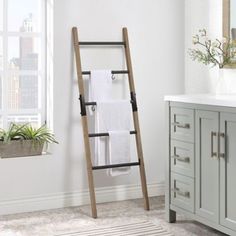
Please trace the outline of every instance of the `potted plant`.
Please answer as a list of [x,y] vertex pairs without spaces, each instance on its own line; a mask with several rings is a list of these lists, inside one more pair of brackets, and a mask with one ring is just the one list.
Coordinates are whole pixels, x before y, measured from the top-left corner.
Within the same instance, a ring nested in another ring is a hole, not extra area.
[[44,147],[48,145],[48,143],[59,143],[55,139],[54,134],[44,125],[39,128],[34,128],[31,124],[27,124],[19,125],[12,123],[7,131],[0,128],[0,157],[3,158],[15,157],[24,156],[28,156],[41,155]]
[[222,40],[218,39],[210,39],[209,40],[206,29],[201,29],[198,34],[194,35],[192,41],[195,48],[189,49],[189,53],[190,57],[193,61],[196,61],[205,65],[210,65],[213,67],[219,67],[219,72],[218,81],[216,84],[216,93],[236,93],[236,69],[235,71],[236,65],[236,41],[229,38],[223,38]]

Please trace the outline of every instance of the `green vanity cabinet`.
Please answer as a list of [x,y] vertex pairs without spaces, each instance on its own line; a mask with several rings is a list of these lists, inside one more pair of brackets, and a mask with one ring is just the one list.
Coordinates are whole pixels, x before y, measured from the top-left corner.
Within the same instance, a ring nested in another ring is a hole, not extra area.
[[236,231],[236,114],[224,113],[220,113],[220,145],[219,149],[220,161],[219,159],[220,165],[220,224]]
[[196,110],[195,117],[195,134],[196,140],[195,147],[196,163],[195,161],[196,179],[196,192],[195,196],[196,202],[196,215],[203,217],[217,223],[219,216],[219,162],[218,157],[217,150],[219,119],[219,112],[210,111]]
[[203,217],[220,224],[231,229],[236,230],[236,152],[236,114],[233,113],[196,110],[196,124],[195,122],[196,130],[196,214]]
[[171,99],[166,99],[166,113],[168,120],[166,127],[168,146],[167,150],[166,187],[166,217],[169,222],[176,222],[176,213],[184,214],[188,217],[214,228],[229,235],[236,235],[236,96],[235,99],[235,106],[222,106],[219,100],[215,101],[211,99],[205,104],[195,102],[183,102],[175,98],[173,102]]

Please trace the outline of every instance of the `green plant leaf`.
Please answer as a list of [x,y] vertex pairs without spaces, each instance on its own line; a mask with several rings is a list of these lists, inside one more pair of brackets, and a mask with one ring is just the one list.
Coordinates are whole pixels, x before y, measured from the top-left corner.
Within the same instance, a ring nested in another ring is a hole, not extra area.
[[11,140],[18,139],[27,140],[31,140],[35,141],[36,144],[37,142],[42,144],[46,143],[58,143],[55,138],[54,134],[45,126],[47,125],[42,125],[42,126],[38,128],[34,128],[31,124],[27,123],[27,124],[20,125],[12,123],[7,131],[0,129],[0,139],[4,141],[4,142],[8,142]]

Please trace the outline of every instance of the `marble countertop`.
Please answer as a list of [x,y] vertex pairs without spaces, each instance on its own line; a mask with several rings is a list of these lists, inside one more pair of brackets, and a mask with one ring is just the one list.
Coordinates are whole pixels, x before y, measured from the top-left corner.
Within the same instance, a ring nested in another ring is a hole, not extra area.
[[236,94],[225,94],[220,95],[212,94],[184,94],[180,95],[168,95],[164,97],[165,102],[166,101],[177,102],[190,103],[195,104],[212,105],[217,106],[232,107],[236,107]]

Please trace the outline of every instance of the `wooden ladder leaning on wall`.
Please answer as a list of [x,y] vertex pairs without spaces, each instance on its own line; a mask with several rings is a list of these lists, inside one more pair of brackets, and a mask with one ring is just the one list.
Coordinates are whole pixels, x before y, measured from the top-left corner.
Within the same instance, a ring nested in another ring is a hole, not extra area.
[[[83,131],[85,150],[87,166],[87,171],[91,205],[92,213],[92,218],[97,218],[97,213],[95,191],[94,187],[93,170],[105,169],[117,167],[135,166],[139,166],[140,171],[141,183],[144,201],[144,206],[145,210],[149,210],[149,203],[147,187],[146,182],[146,177],[144,163],[142,147],[140,131],[136,99],[136,96],[132,68],[130,51],[128,37],[128,33],[127,28],[123,28],[123,42],[80,42],[78,38],[78,31],[76,27],[73,27],[72,30],[76,62],[78,82],[79,91],[80,95],[79,99],[80,99],[81,112]],[[110,136],[106,133],[88,134],[88,124],[86,112],[86,106],[96,105],[96,101],[85,102],[84,97],[84,86],[83,75],[87,75],[90,74],[90,71],[82,71],[81,64],[80,49],[80,45],[103,45],[107,46],[111,45],[117,45],[124,46],[127,66],[127,70],[113,71],[112,70],[112,74],[128,74],[129,84],[133,114],[134,126],[135,130],[130,132],[130,134],[134,134],[136,137],[136,144],[138,156],[138,162],[134,162],[101,166],[94,166],[92,165],[90,145],[89,142],[89,138],[105,136]]]

